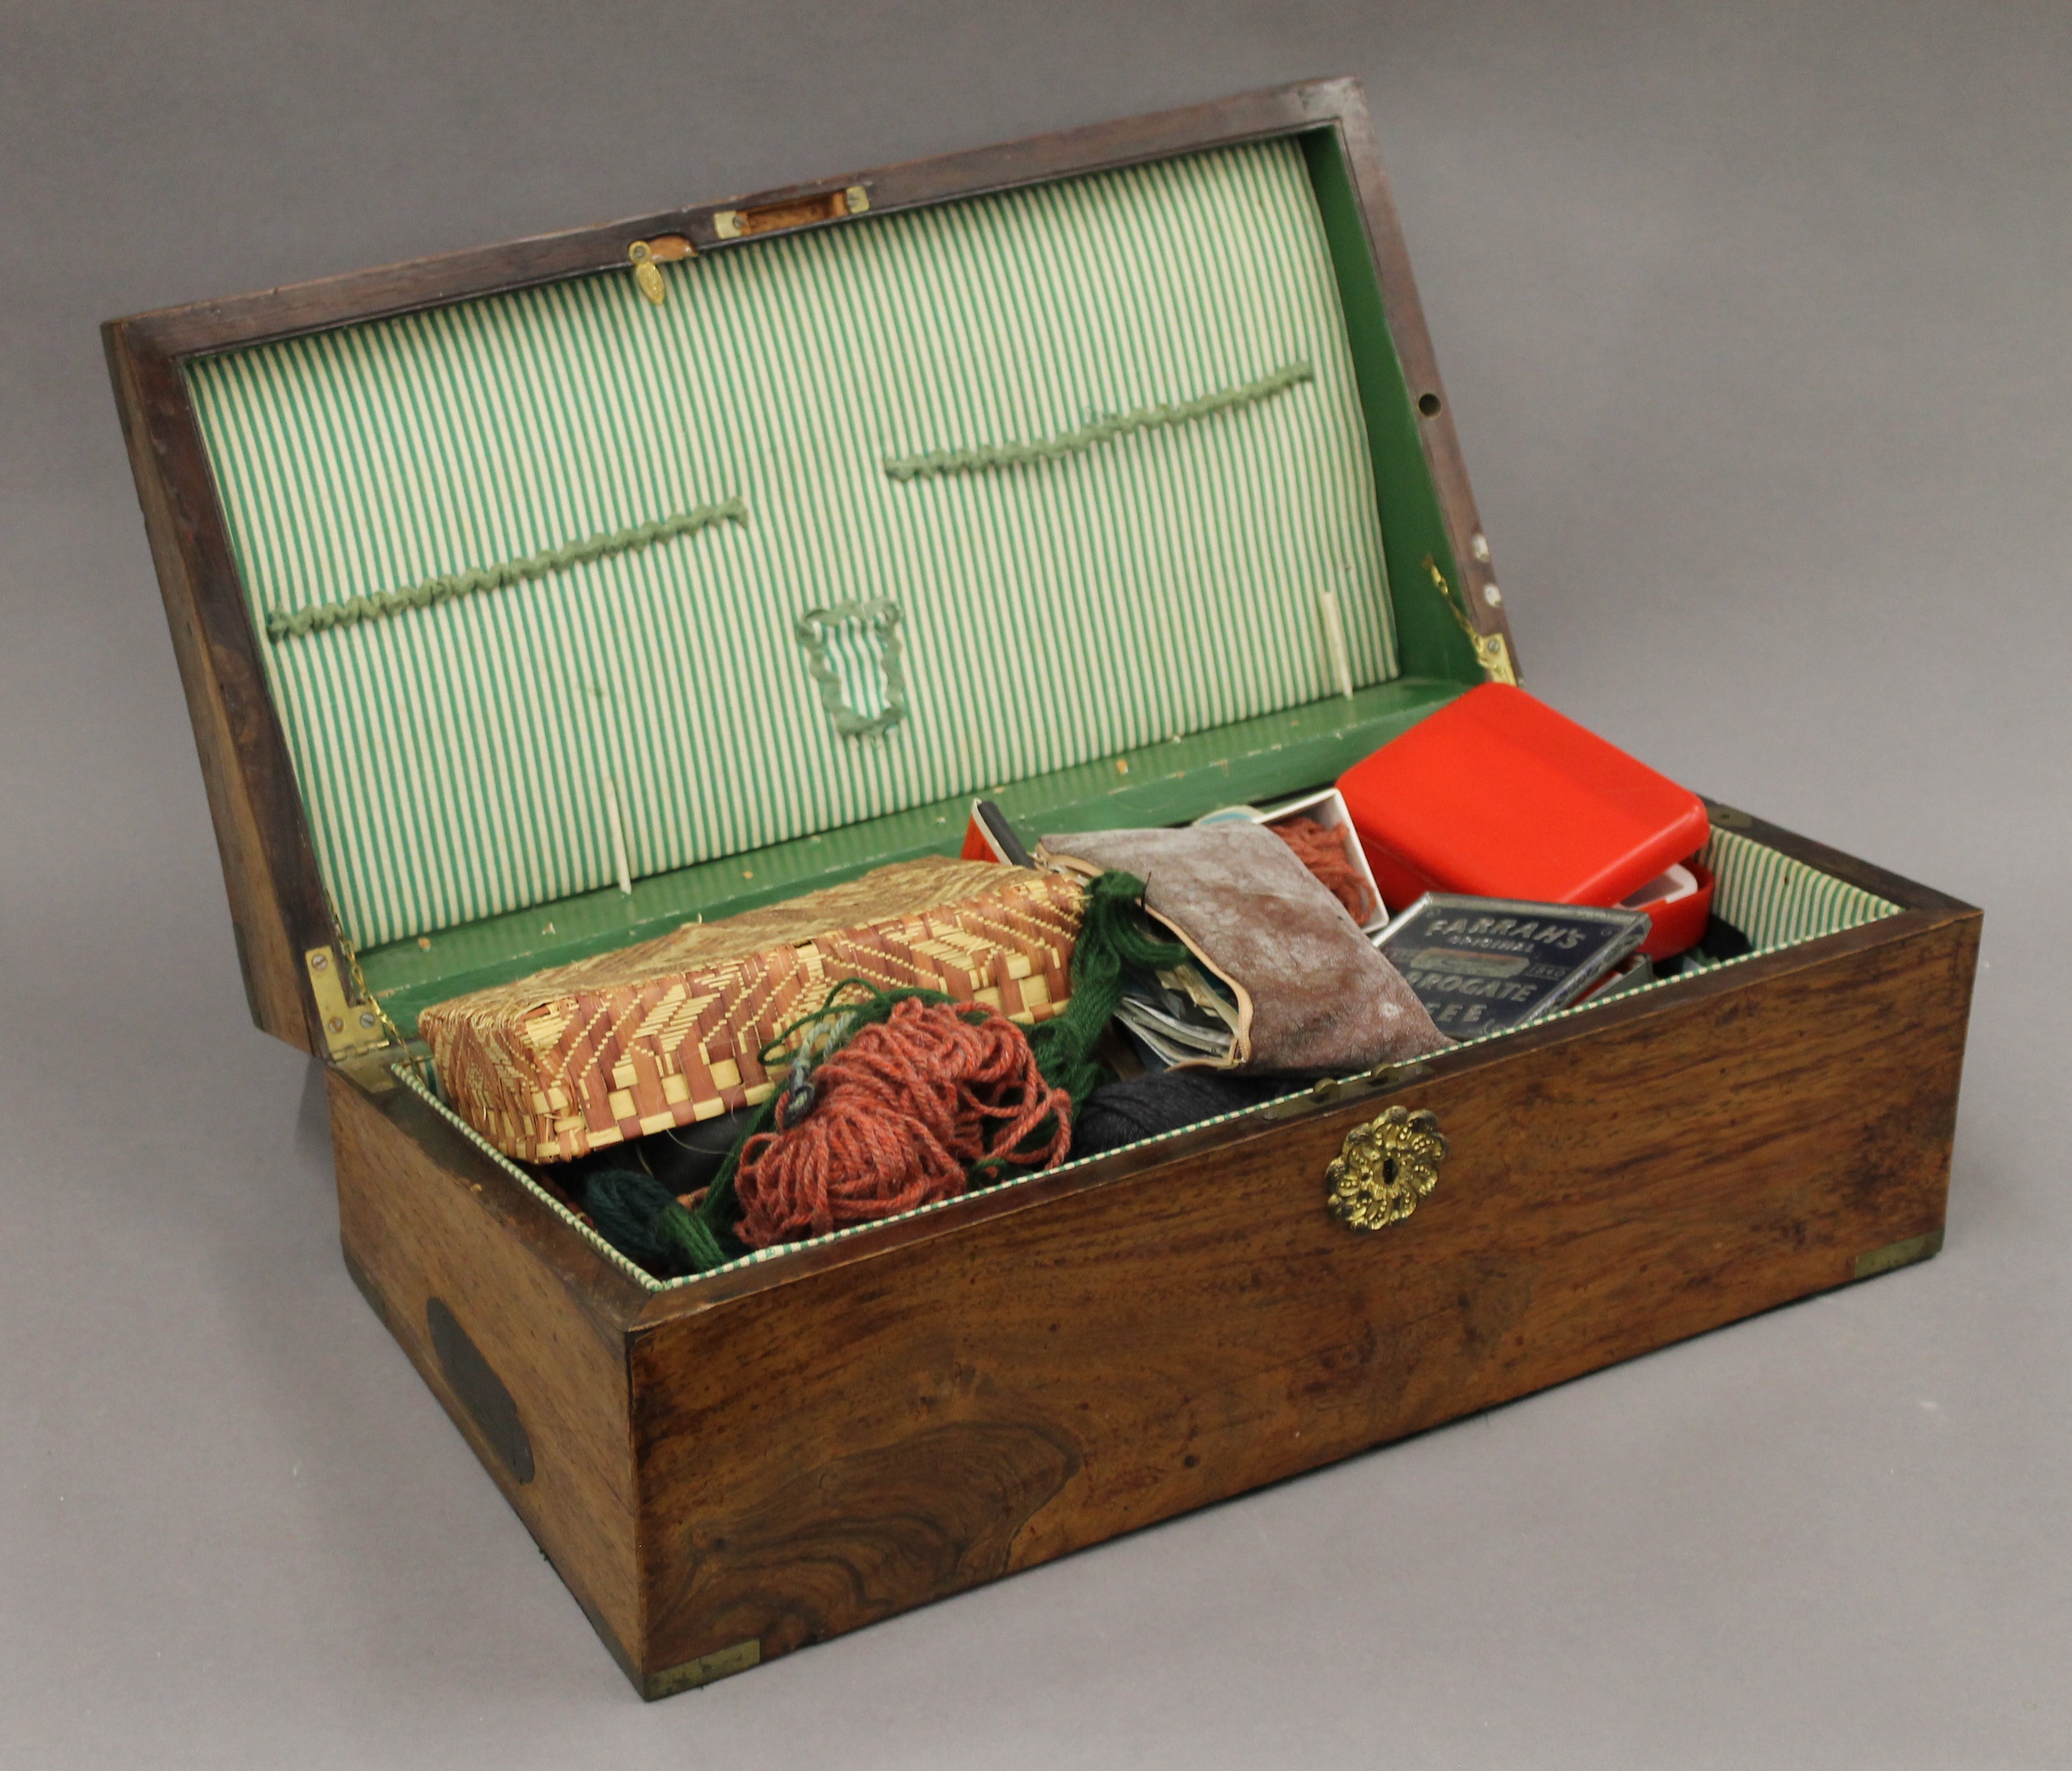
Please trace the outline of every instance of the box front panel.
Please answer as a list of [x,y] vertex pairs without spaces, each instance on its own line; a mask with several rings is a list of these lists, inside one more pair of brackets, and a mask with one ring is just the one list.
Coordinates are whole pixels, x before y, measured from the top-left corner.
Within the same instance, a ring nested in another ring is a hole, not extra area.
[[1326,1211],[1325,1172],[1350,1129],[1381,1114],[1383,1099],[1219,1144],[1228,1132],[1190,1135],[1190,1159],[744,1296],[648,1332],[632,1355],[652,1673],[754,1638],[765,1657],[1848,1280],[1940,1226],[1977,925],[1914,915],[1837,937],[1846,951],[1740,985],[1718,976],[1642,1015],[1472,1066],[1387,1099],[1435,1112],[1449,1148],[1436,1190],[1405,1220],[1371,1235],[1351,1231]]

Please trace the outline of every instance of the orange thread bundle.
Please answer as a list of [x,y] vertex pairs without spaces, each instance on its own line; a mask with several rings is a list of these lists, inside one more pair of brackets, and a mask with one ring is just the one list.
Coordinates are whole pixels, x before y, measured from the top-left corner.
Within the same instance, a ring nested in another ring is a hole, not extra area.
[[1268,826],[1292,849],[1309,872],[1340,902],[1356,923],[1363,922],[1373,910],[1373,894],[1350,860],[1342,830],[1330,828],[1309,818],[1294,817]]
[[[734,1185],[742,1214],[734,1232],[749,1248],[761,1248],[873,1221],[964,1193],[972,1168],[988,1161],[1018,1168],[1050,1168],[1063,1159],[1070,1144],[1071,1096],[1044,1083],[1028,1039],[1011,1021],[987,1007],[908,999],[897,1002],[886,1021],[866,1025],[812,1071],[812,1106],[797,1122],[758,1135],[744,1146]],[[1037,1150],[1022,1147],[1042,1134],[1047,1121],[1050,1134]]]

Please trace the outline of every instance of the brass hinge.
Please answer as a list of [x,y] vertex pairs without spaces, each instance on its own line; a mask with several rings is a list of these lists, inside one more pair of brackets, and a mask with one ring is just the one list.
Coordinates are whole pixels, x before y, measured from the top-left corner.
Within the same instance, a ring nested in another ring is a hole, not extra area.
[[1462,603],[1432,557],[1428,554],[1424,561],[1442,599],[1474,650],[1478,664],[1487,680],[1519,687],[1521,680],[1509,653],[1506,638],[1501,631],[1484,633],[1474,626]]
[[1392,1089],[1425,1076],[1429,1067],[1420,1060],[1384,1063],[1346,1078],[1324,1078],[1302,1093],[1274,1102],[1260,1111],[1260,1117],[1271,1121],[1291,1117],[1310,1107],[1335,1105]]
[[1519,687],[1519,678],[1508,652],[1507,639],[1501,632],[1486,634],[1474,633],[1471,636],[1479,664],[1489,681]]
[[347,1001],[338,957],[331,947],[323,947],[306,951],[305,962],[324,1033],[328,1054],[333,1060],[340,1060],[381,1046],[388,1038],[385,1017],[370,997],[356,1005]]

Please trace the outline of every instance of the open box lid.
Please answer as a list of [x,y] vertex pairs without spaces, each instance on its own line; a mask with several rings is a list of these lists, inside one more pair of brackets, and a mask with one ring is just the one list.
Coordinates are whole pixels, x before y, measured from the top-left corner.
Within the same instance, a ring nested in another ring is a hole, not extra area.
[[1473,683],[1513,677],[1509,635],[1358,86],[1317,82],[619,224],[109,323],[110,364],[196,729],[255,1021],[290,1042],[340,1058],[370,1048],[433,1001],[924,853],[954,851],[974,791],[1034,832],[1172,822],[1325,781]]

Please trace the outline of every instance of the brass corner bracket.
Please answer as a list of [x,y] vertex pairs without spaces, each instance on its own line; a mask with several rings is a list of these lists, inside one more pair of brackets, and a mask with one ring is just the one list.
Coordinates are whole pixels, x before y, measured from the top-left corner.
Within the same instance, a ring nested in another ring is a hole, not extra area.
[[1860,1280],[1931,1259],[1942,1250],[1944,1242],[1944,1231],[1940,1227],[1857,1255],[1852,1263],[1852,1277]]
[[1507,639],[1502,631],[1484,633],[1476,627],[1466,611],[1464,598],[1459,598],[1432,556],[1427,555],[1424,562],[1445,606],[1473,648],[1478,664],[1487,680],[1519,687],[1522,681],[1509,653]]
[[383,1045],[389,1038],[384,1016],[370,999],[356,1005],[348,1003],[336,953],[327,946],[305,951],[306,968],[323,1026],[328,1054],[334,1061],[355,1056]]

